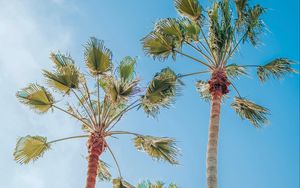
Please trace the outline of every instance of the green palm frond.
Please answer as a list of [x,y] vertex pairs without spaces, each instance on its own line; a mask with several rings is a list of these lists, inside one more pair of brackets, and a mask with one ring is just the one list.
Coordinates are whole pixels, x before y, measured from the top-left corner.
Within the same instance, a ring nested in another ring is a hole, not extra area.
[[109,49],[104,46],[104,42],[93,37],[92,37],[85,47],[85,53],[84,51],[85,61],[87,66],[91,74],[95,76],[98,75],[102,75],[106,73],[112,69],[112,53]]
[[183,35],[182,31],[181,26],[177,20],[173,18],[165,18],[167,19],[162,19],[158,21],[155,25],[154,31],[163,34],[161,35],[172,37],[174,41],[174,43],[177,43],[176,46],[181,46],[181,44],[183,40]]
[[119,75],[122,81],[127,82],[127,81],[131,81],[133,79],[134,75],[134,70],[136,62],[136,59],[128,56],[124,58],[121,62],[118,68]]
[[240,76],[247,75],[246,68],[241,66],[239,66],[236,64],[229,64],[231,65],[227,65],[226,68],[226,75],[229,77],[233,79],[238,78],[239,78]]
[[236,8],[237,15],[238,17],[236,21],[236,25],[238,29],[239,29],[241,25],[242,25],[245,20],[246,9],[248,4],[248,0],[234,0]]
[[[140,183],[139,183],[136,188],[164,188],[164,183],[160,181],[154,182],[156,183],[152,183],[149,181],[144,181]],[[179,187],[174,184],[171,184],[167,187],[170,188],[177,188]]]
[[194,21],[198,21],[201,20],[202,14],[202,8],[198,1],[199,0],[175,0],[175,7],[179,13],[183,16],[187,17],[192,20]]
[[149,84],[146,91],[145,95],[142,98],[142,106],[145,112],[150,115],[154,116],[159,112],[159,108],[162,107],[168,108],[173,101],[174,101],[174,97],[178,94],[178,88],[177,77],[175,73],[169,68],[164,68],[166,69],[161,70],[161,72],[157,73]]
[[99,160],[97,171],[98,176],[97,174],[97,176],[100,181],[110,181],[112,177],[108,169],[109,168],[108,164],[101,160]]
[[107,86],[105,90],[106,95],[110,98],[111,102],[116,103],[124,102],[128,100],[131,96],[133,96],[139,92],[140,90],[137,86],[139,82],[139,79],[135,79],[130,82],[123,82],[119,80],[111,80],[111,81]]
[[21,137],[18,141],[15,148],[14,154],[14,160],[22,164],[26,164],[32,161],[34,161],[36,160],[43,155],[46,150],[50,149],[50,145],[47,143],[47,139],[46,137],[36,136],[29,136],[29,135],[25,137]]
[[46,81],[49,86],[60,92],[64,93],[69,94],[70,90],[73,89],[77,89],[79,86],[80,78],[80,74],[78,70],[75,66],[76,65],[66,65],[68,66],[61,67],[58,71],[52,72],[44,70],[42,74],[46,77]]
[[184,40],[188,42],[190,42],[195,41],[195,42],[199,41],[200,25],[194,22],[193,22],[186,18],[183,18],[178,20],[179,24],[180,24]]
[[295,64],[294,62],[288,59],[284,58],[277,58],[266,64],[257,68],[257,74],[261,82],[264,82],[271,77],[276,78],[278,79],[282,77],[286,74],[291,73],[297,73],[297,71],[291,67],[294,63]]
[[61,69],[59,68],[64,67],[70,65],[74,65],[74,61],[69,55],[63,54],[59,52],[57,53],[52,53],[50,54],[50,58],[54,64],[56,68],[57,69]]
[[268,123],[268,120],[266,116],[267,115],[269,114],[269,110],[268,109],[254,103],[244,98],[236,97],[235,96],[234,101],[231,105],[232,107],[236,112],[242,119],[246,119],[251,122],[250,123],[256,127],[262,127],[262,125]]
[[202,100],[209,102],[207,101],[211,101],[211,95],[209,89],[210,86],[209,85],[207,81],[204,81],[201,80],[197,81],[195,85],[196,85],[196,88],[200,95],[201,99],[204,99]]
[[259,5],[255,5],[255,6],[248,9],[246,14],[247,14],[245,18],[245,24],[246,34],[244,40],[243,38],[243,42],[247,41],[249,39],[252,44],[252,45],[256,46],[258,42],[258,35],[262,33],[264,29],[264,24],[262,20],[261,19],[262,14],[266,12],[265,8],[264,8]]
[[176,47],[175,42],[173,37],[167,36],[157,32],[151,32],[145,37],[140,41],[142,41],[143,49],[146,55],[153,57],[154,59],[156,58],[162,61],[166,59],[167,59],[171,54],[174,60],[176,56],[176,54],[174,51],[174,50]]
[[54,103],[54,99],[50,93],[44,87],[37,84],[30,84],[29,86],[17,92],[16,96],[19,100],[22,103],[27,105],[32,109],[38,113],[44,113],[48,111],[52,106]]
[[164,160],[172,164],[178,164],[176,158],[179,151],[175,144],[175,140],[171,138],[162,137],[142,136],[138,136],[134,138],[134,142],[135,146],[138,150],[145,151],[150,156],[155,159],[160,160]]
[[118,179],[114,179],[112,180],[113,186],[113,188],[135,188],[135,187],[121,178],[116,178]]

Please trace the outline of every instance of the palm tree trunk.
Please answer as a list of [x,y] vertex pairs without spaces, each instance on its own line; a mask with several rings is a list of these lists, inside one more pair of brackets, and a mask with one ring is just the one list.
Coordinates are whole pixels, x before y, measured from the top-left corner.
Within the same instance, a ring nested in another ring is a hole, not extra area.
[[217,156],[218,142],[218,138],[220,119],[220,109],[221,99],[222,95],[216,94],[215,93],[212,97],[211,111],[210,118],[209,133],[208,138],[207,155],[206,168],[207,184],[207,188],[217,188]]
[[89,152],[88,161],[88,168],[86,184],[86,188],[95,188],[97,173],[98,168],[99,160],[100,155],[104,152],[105,148],[105,143],[103,138],[95,134],[91,134],[91,135],[88,141],[88,148]]

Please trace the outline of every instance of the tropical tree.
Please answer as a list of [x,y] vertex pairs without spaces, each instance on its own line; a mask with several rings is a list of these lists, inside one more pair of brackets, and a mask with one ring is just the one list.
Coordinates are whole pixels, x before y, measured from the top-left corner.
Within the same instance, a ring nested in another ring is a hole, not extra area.
[[[171,56],[175,62],[177,55],[181,55],[198,63],[205,69],[193,73],[182,75],[177,74],[177,78],[201,74],[208,74],[209,80],[201,80],[196,83],[196,87],[203,99],[211,102],[211,111],[208,138],[206,169],[207,183],[208,188],[217,188],[217,158],[218,136],[220,120],[220,112],[221,102],[229,92],[229,87],[236,91],[237,95],[233,100],[232,107],[241,118],[249,120],[256,128],[262,127],[267,121],[268,109],[257,104],[241,96],[233,82],[238,77],[247,75],[248,68],[255,68],[260,81],[264,82],[271,77],[280,78],[286,74],[296,72],[292,67],[293,61],[286,58],[276,58],[265,64],[254,65],[236,64],[230,61],[233,56],[238,54],[238,50],[241,45],[248,42],[254,46],[260,45],[259,35],[265,31],[265,26],[261,17],[267,10],[259,5],[250,6],[247,0],[226,0],[214,1],[206,11],[197,0],[174,0],[176,10],[180,13],[180,18],[167,18],[159,20],[155,25],[153,30],[141,40],[145,54],[161,61],[165,61]],[[197,53],[196,57],[185,51],[189,48]]]
[[[136,62],[136,58],[125,57],[114,70],[113,68],[112,57],[112,53],[109,49],[105,47],[103,41],[99,40],[95,38],[91,38],[86,44],[84,53],[85,63],[88,70],[84,73],[79,70],[70,55],[59,53],[51,53],[51,59],[54,66],[53,71],[43,70],[43,75],[46,80],[47,88],[38,84],[30,84],[25,88],[20,90],[16,95],[20,102],[30,107],[31,109],[40,114],[55,110],[60,111],[71,117],[81,124],[81,128],[85,135],[67,137],[50,141],[44,136],[29,136],[21,137],[18,141],[14,153],[14,159],[21,164],[25,164],[34,161],[43,155],[55,143],[70,139],[87,138],[88,160],[88,166],[86,184],[86,188],[94,188],[97,174],[100,180],[111,180],[111,175],[107,168],[107,164],[100,160],[102,154],[106,151],[110,153],[117,166],[119,174],[118,178],[112,180],[114,188],[127,188],[134,187],[123,179],[117,160],[108,142],[108,138],[123,134],[132,135],[134,144],[137,149],[145,152],[154,159],[167,161],[172,164],[177,164],[176,156],[178,151],[174,138],[148,136],[121,130],[115,130],[115,127],[125,114],[132,110],[142,106],[146,109],[158,111],[160,107],[166,106],[171,102],[169,96],[176,94],[176,75],[167,69],[157,73],[146,89],[144,95],[139,85],[139,80],[134,71]],[[50,93],[50,89],[55,92],[57,99]],[[64,100],[66,107],[60,105]]]

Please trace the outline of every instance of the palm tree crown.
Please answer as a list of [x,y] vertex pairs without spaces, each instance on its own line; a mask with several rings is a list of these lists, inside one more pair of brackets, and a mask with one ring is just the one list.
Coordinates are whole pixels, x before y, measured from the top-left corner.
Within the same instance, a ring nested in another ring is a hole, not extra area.
[[[145,53],[154,58],[162,61],[166,60],[170,55],[175,61],[178,54],[197,62],[207,69],[201,71],[182,75],[177,73],[177,78],[201,74],[210,74],[211,79],[208,81],[201,80],[196,83],[196,87],[202,98],[208,100],[211,98],[211,94],[218,86],[222,88],[222,95],[227,94],[229,85],[237,92],[238,97],[234,98],[234,102],[232,106],[242,118],[249,120],[254,126],[260,126],[267,122],[265,117],[268,113],[268,110],[255,104],[249,100],[241,97],[232,81],[241,76],[247,75],[247,68],[256,68],[258,77],[261,82],[264,82],[271,77],[280,78],[286,74],[296,72],[292,67],[294,62],[286,58],[277,58],[263,65],[246,65],[230,64],[230,58],[237,53],[240,45],[246,42],[250,42],[254,46],[259,45],[259,35],[266,29],[261,17],[267,10],[259,5],[250,6],[247,0],[223,0],[212,3],[211,7],[206,10],[201,6],[198,0],[174,0],[175,7],[181,17],[177,18],[169,18],[161,19],[155,23],[154,28],[150,33],[141,40]],[[193,56],[183,52],[184,44],[197,52],[199,56]],[[235,5],[235,11],[229,8]]]
[[[261,127],[268,122],[267,117],[269,110],[241,96],[237,88],[233,83],[233,80],[241,76],[247,75],[248,68],[256,68],[258,77],[261,82],[264,82],[271,77],[280,78],[288,73],[296,72],[292,67],[294,62],[286,58],[277,58],[263,65],[242,65],[230,63],[231,57],[236,55],[241,44],[248,42],[254,46],[260,45],[259,35],[265,31],[265,25],[261,18],[266,11],[266,9],[259,5],[251,6],[247,0],[225,0],[213,1],[210,7],[205,10],[197,0],[174,0],[175,7],[181,17],[177,18],[168,18],[162,19],[155,23],[153,30],[141,40],[145,54],[161,61],[167,60],[170,56],[175,60],[177,55],[181,55],[202,65],[206,69],[196,72],[182,75],[177,73],[177,79],[180,78],[200,74],[209,74],[209,80],[200,80],[196,83],[196,87],[203,99],[211,102],[211,111],[207,152],[207,188],[217,188],[217,157],[218,137],[220,118],[221,102],[229,92],[230,87],[238,93],[231,106],[242,119],[248,119],[250,123],[256,127]],[[198,56],[189,55],[182,46],[190,48],[196,52]]]
[[[146,110],[155,109],[156,114],[160,107],[167,107],[171,100],[171,96],[176,94],[176,88],[177,82],[174,73],[167,70],[157,73],[146,89],[145,94],[140,93],[142,92],[139,86],[139,80],[134,71],[136,62],[136,58],[125,57],[114,70],[112,59],[112,53],[109,49],[105,47],[103,41],[99,40],[95,38],[91,38],[86,45],[84,54],[86,66],[89,72],[83,73],[77,68],[71,56],[60,53],[51,53],[51,57],[54,67],[52,71],[44,70],[43,75],[46,80],[47,88],[38,84],[30,84],[25,88],[20,90],[16,95],[20,102],[28,106],[36,112],[42,114],[51,111],[56,110],[60,111],[73,118],[81,124],[81,129],[87,134],[48,141],[47,137],[39,136],[29,136],[21,137],[18,141],[15,149],[14,156],[15,160],[22,164],[26,164],[39,158],[57,142],[70,139],[81,138],[88,138],[88,150],[89,154],[88,158],[89,164],[88,170],[87,187],[95,187],[95,175],[98,174],[99,180],[111,180],[112,176],[107,168],[107,164],[99,159],[100,154],[107,150],[110,152],[118,168],[119,177],[112,180],[115,188],[132,187],[123,178],[117,161],[108,142],[108,138],[121,134],[128,134],[134,136],[134,144],[138,150],[144,151],[154,159],[167,161],[172,164],[177,164],[176,156],[178,151],[174,139],[165,137],[157,137],[124,131],[114,130],[117,124],[128,111],[142,107]],[[56,100],[50,90],[55,91],[60,98]],[[60,105],[62,101],[66,102],[65,108]],[[93,81],[94,87],[90,86]]]

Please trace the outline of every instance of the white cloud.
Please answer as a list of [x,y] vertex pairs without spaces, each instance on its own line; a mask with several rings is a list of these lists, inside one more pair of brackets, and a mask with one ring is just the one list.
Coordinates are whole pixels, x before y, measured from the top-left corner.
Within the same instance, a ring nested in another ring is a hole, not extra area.
[[[30,82],[42,82],[41,69],[50,68],[49,52],[59,50],[65,51],[73,45],[71,41],[73,34],[71,28],[65,26],[59,16],[65,7],[59,8],[59,6],[63,6],[63,1],[48,2],[44,1],[27,1],[9,0],[11,1],[0,0],[0,84],[1,88],[0,97],[1,130],[0,135],[0,180],[0,187],[19,188],[28,188],[73,187],[75,185],[69,182],[59,183],[67,179],[71,179],[75,172],[71,172],[70,168],[74,162],[72,153],[66,153],[60,146],[44,155],[50,157],[49,161],[46,159],[29,166],[22,166],[14,162],[12,155],[16,139],[27,134],[39,134],[49,136],[49,140],[64,136],[74,135],[77,128],[71,120],[57,113],[42,116],[36,115],[18,103],[15,97],[15,92],[19,89],[25,86]],[[66,143],[62,144],[67,148],[80,153],[81,148],[77,143]],[[44,169],[49,169],[56,171],[54,176],[52,171]],[[55,160],[56,165],[52,165]]]

